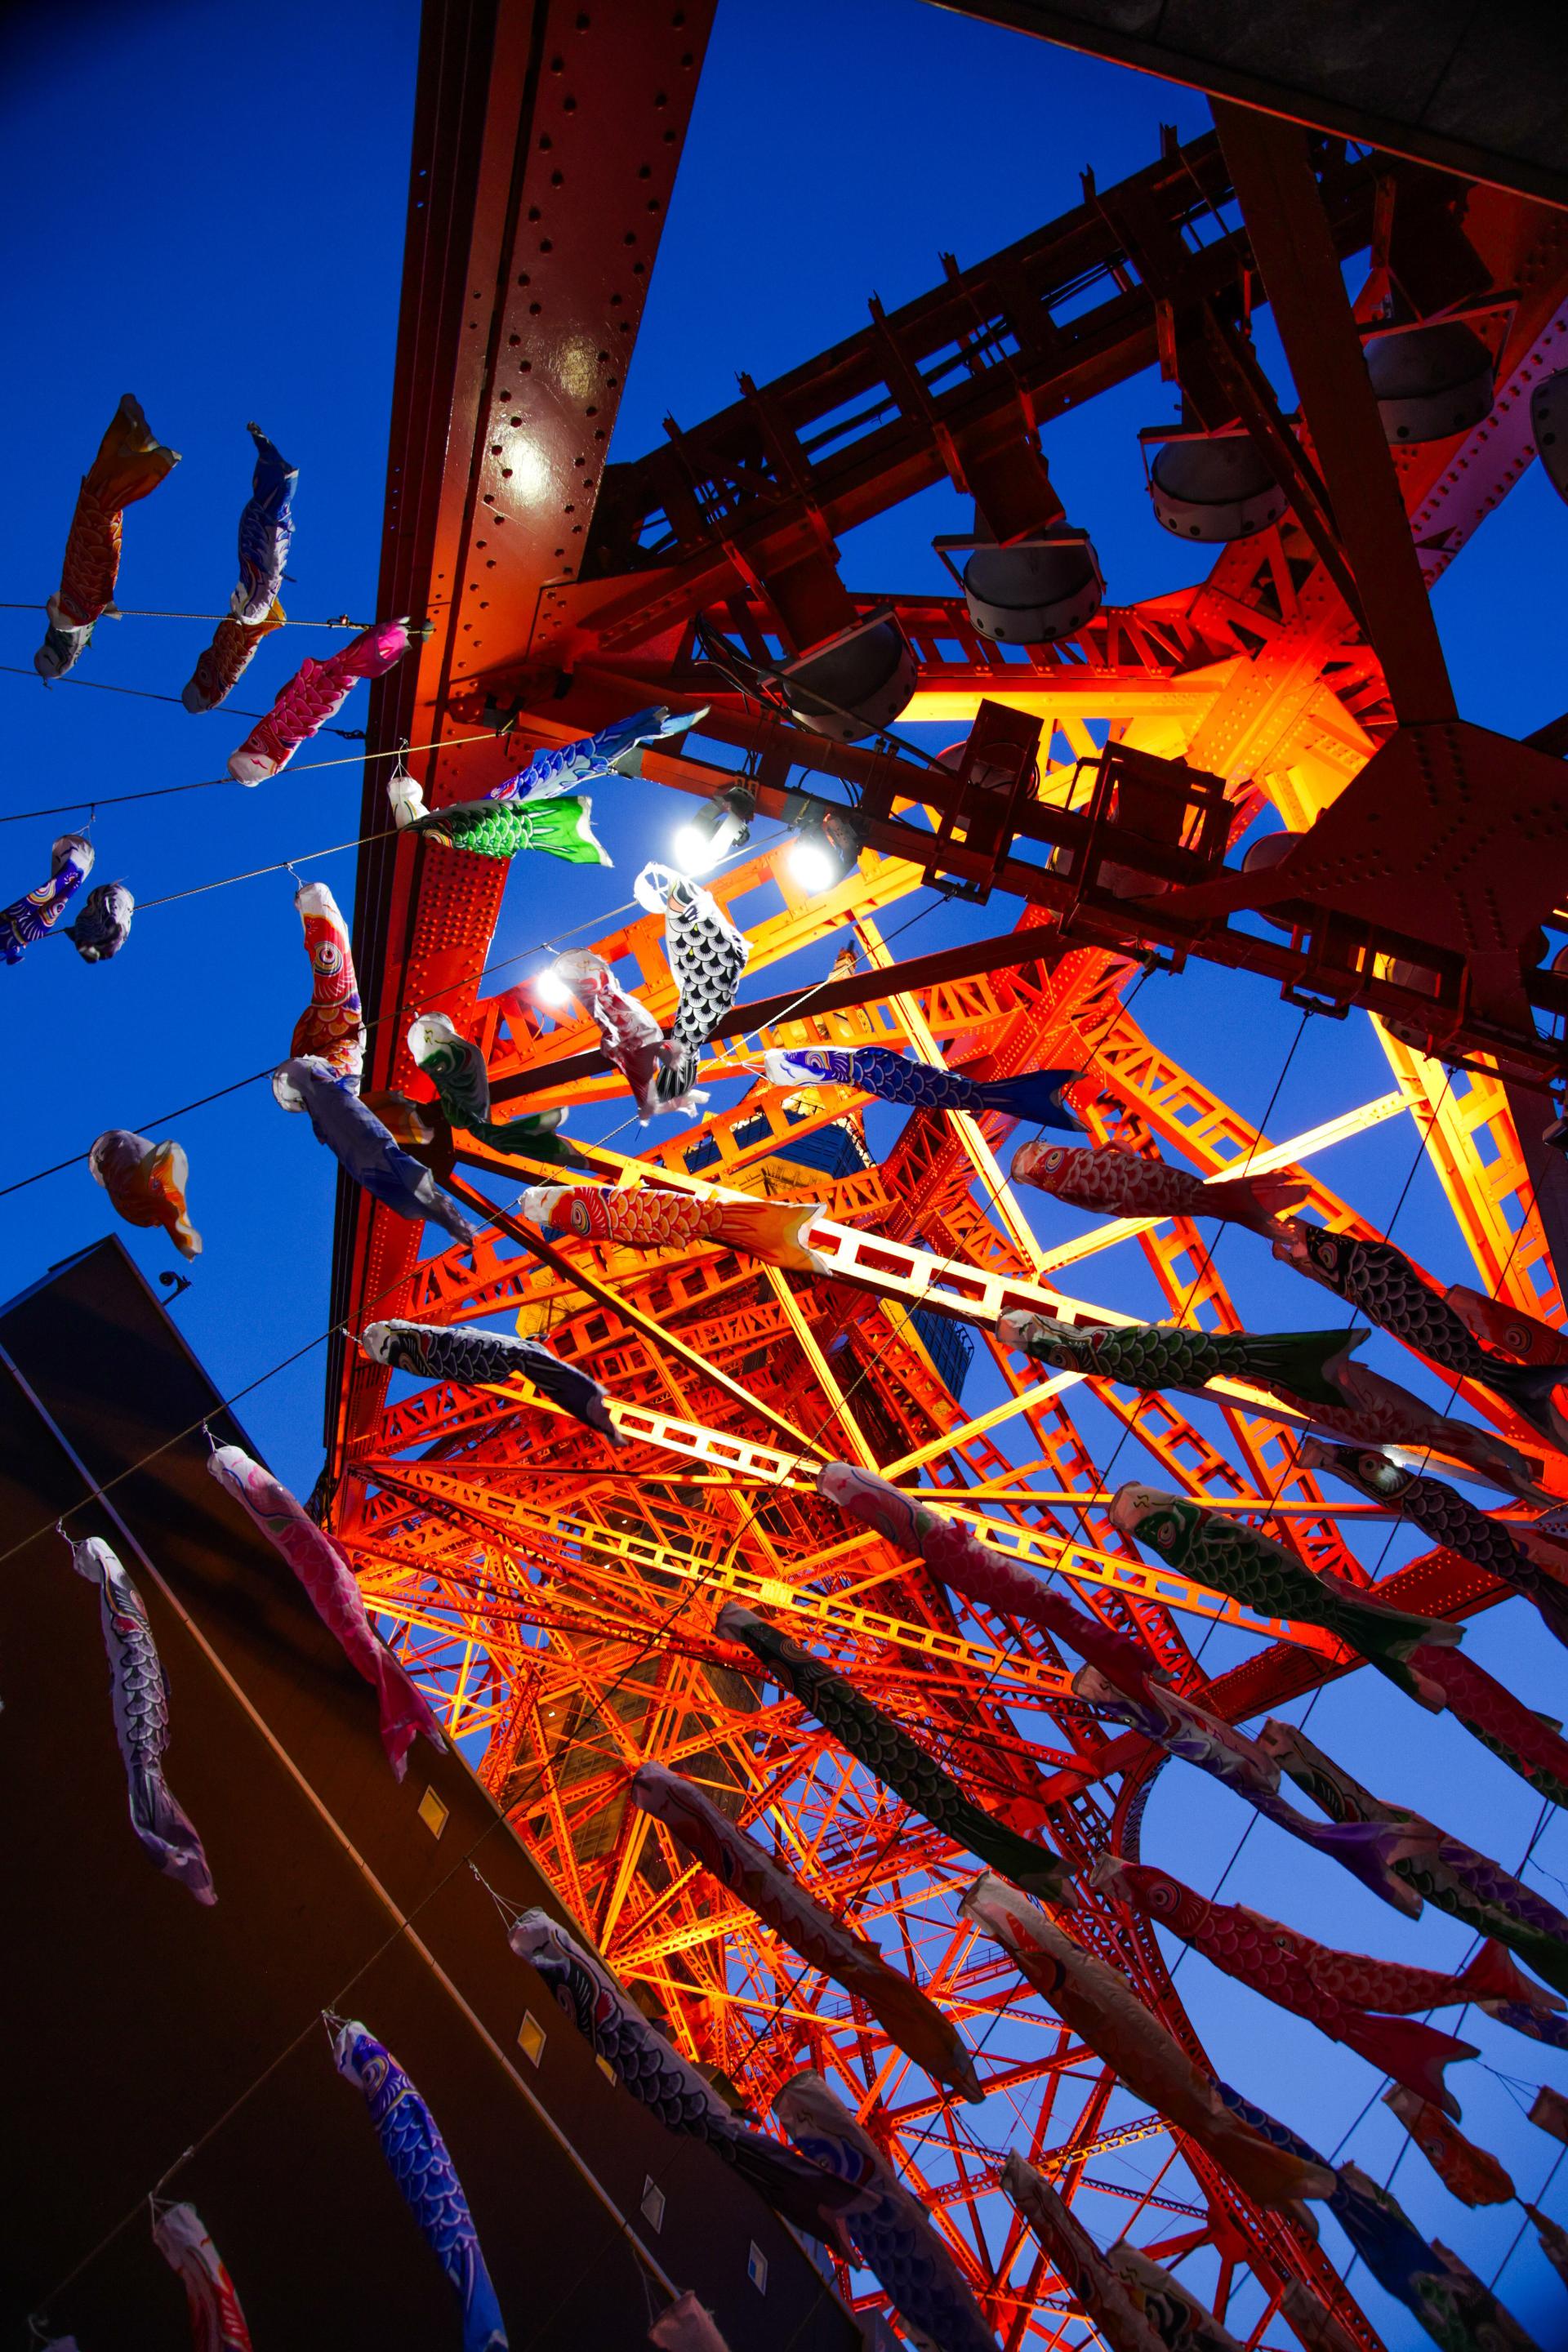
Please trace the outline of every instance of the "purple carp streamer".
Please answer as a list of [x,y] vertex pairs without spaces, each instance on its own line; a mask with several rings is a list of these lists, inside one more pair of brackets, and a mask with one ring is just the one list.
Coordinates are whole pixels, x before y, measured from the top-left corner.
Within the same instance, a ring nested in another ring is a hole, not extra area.
[[1379,1897],[1411,1917],[1420,1914],[1420,1896],[1394,1874],[1389,1860],[1398,1843],[1396,1831],[1379,1822],[1321,1822],[1302,1813],[1279,1794],[1280,1766],[1255,1740],[1205,1710],[1198,1702],[1162,1684],[1150,1683],[1135,1696],[1091,1667],[1074,1677],[1074,1691],[1097,1709],[1156,1741],[1168,1754],[1203,1770],[1253,1805],[1256,1811],[1291,1835],[1340,1864]]
[[279,595],[294,531],[292,502],[300,470],[289,464],[255,422],[247,425],[257,452],[251,495],[241,512],[238,529],[239,583],[230,598],[230,613],[237,621],[253,625],[265,620]]
[[[1340,2167],[1327,2204],[1373,2278],[1411,2313],[1441,2352],[1541,2352],[1487,2288],[1447,2248],[1426,2242],[1391,2193],[1369,2179],[1353,2162]],[[1279,2147],[1307,2161],[1322,2162],[1307,2142],[1222,2083],[1220,2092],[1233,2112]]]
[[1160,2020],[1145,2006],[1121,1974],[1071,1938],[1035,1904],[988,1872],[965,1893],[959,1909],[1007,1953],[1023,1976],[1076,2033],[1110,2066],[1131,2091],[1198,2144],[1259,2204],[1275,2207],[1331,2194],[1333,2176],[1322,2166],[1285,2158],[1226,2110],[1213,2078],[1201,2072]]
[[199,1903],[211,1906],[217,1898],[199,1834],[166,1785],[162,1759],[169,1743],[169,1690],[144,1604],[130,1575],[108,1543],[95,1537],[70,1544],[72,1567],[78,1574],[99,1588],[103,1642],[109,1661],[115,1728],[126,1775],[131,1822],[137,1839],[159,1870],[186,1886]]
[[1068,2204],[1040,2174],[1014,2150],[1004,2158],[1001,2184],[1066,2288],[1111,2352],[1169,2352],[1164,2337],[1152,2326],[1121,2276],[1097,2246]]
[[362,2091],[393,2179],[462,2305],[464,2352],[508,2352],[508,2336],[460,2179],[428,2105],[387,2049],[358,2021],[342,2021],[333,2039],[333,2058],[339,2073]]
[[541,1908],[521,1912],[509,1932],[510,1948],[544,1979],[561,2007],[629,2095],[651,2111],[668,2132],[703,2140],[796,2228],[842,2243],[837,2217],[852,2198],[842,2183],[738,2118],[709,2084],[637,2009],[598,1955]]
[[19,963],[26,948],[47,935],[92,868],[96,852],[85,835],[69,834],[56,838],[51,850],[51,878],[0,910],[0,955],[8,966]]
[[357,1082],[336,1075],[326,1062],[312,1056],[293,1056],[281,1065],[274,1078],[274,1094],[289,1108],[295,1097],[308,1115],[317,1140],[331,1151],[346,1173],[375,1200],[412,1223],[435,1223],[459,1243],[472,1244],[479,1229],[440,1188],[431,1171],[405,1151],[357,1092]]
[[929,1065],[884,1047],[813,1047],[765,1050],[763,1062],[769,1085],[797,1090],[831,1083],[850,1087],[894,1105],[914,1110],[953,1110],[975,1116],[990,1110],[1013,1118],[1081,1132],[1083,1125],[1061,1099],[1064,1090],[1083,1076],[1081,1070],[1045,1069],[1009,1078],[979,1082],[958,1071]]
[[897,2180],[881,2152],[814,2069],[807,2068],[790,2077],[773,2097],[773,2111],[802,2155],[858,2193],[844,2213],[844,2223],[860,2259],[878,2279],[905,2325],[941,2352],[996,2352],[994,2340],[951,2252],[937,2234],[923,2206]]
[[970,2055],[952,2026],[921,1990],[889,1966],[875,1947],[838,1922],[763,1850],[730,1821],[697,1785],[657,1762],[644,1762],[631,1780],[631,1794],[640,1809],[660,1821],[724,1887],[780,1936],[795,1953],[867,2004],[893,2042],[933,2079],[952,2084],[972,2102],[983,2096]]
[[1335,1821],[1380,1822],[1397,1832],[1390,1865],[1420,1896],[1463,1921],[1475,1931],[1506,1945],[1558,1991],[1568,1994],[1568,1917],[1496,1863],[1415,1812],[1375,1799],[1294,1727],[1269,1718],[1260,1732],[1260,1743],[1297,1784]]

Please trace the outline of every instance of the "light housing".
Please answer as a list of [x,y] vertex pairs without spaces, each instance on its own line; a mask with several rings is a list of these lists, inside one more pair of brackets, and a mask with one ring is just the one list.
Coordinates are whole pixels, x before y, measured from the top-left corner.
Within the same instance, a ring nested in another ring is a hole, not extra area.
[[[1063,526],[1003,545],[985,536],[940,537],[931,543],[963,593],[970,620],[979,635],[994,642],[1028,645],[1051,643],[1076,634],[1094,616],[1103,600],[1104,583],[1095,550],[1086,532]],[[961,570],[953,558],[968,555]]]
[[1494,365],[1487,346],[1463,320],[1451,319],[1392,329],[1371,336],[1365,345],[1365,360],[1386,440],[1397,446],[1415,446],[1469,431],[1487,418],[1494,404]]
[[672,845],[672,856],[679,870],[691,877],[709,871],[731,849],[742,846],[750,839],[751,822],[757,809],[753,793],[739,784],[718,793],[677,831]]
[[857,742],[890,727],[912,698],[919,675],[915,656],[895,618],[884,614],[858,624],[787,665],[778,676],[792,713],[802,725],[843,742]]
[[1258,534],[1279,520],[1287,509],[1286,495],[1254,441],[1245,431],[1188,432],[1178,430],[1141,435],[1148,472],[1148,487],[1157,522],[1174,536],[1210,544],[1231,543]]
[[815,896],[834,888],[856,870],[860,854],[860,836],[851,819],[842,811],[819,803],[806,802],[799,819],[795,837],[786,855],[787,869],[793,880]]

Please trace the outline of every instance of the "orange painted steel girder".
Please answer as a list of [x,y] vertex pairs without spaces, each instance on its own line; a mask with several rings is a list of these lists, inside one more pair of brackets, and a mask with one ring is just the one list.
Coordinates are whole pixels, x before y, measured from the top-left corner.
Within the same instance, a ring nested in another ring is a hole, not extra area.
[[[343,1355],[334,1364],[331,1426],[341,1527],[373,1591],[465,1729],[487,1737],[483,1773],[614,1958],[660,2002],[682,2047],[733,2073],[758,2101],[808,2052],[858,2104],[933,2210],[1009,2346],[1055,2340],[1050,2279],[997,2205],[994,2164],[868,2023],[717,1896],[625,1803],[630,1765],[649,1752],[718,1781],[824,1900],[864,1923],[887,1920],[908,1963],[959,2016],[1026,2017],[994,1953],[924,1916],[956,1874],[950,1847],[876,1790],[790,1703],[763,1704],[713,1632],[703,1588],[670,1568],[691,1554],[785,1588],[805,1560],[822,1563],[798,1597],[869,1696],[925,1731],[984,1801],[1087,1856],[1111,1832],[1096,1785],[1121,1750],[1079,1713],[1036,1708],[1062,1663],[1037,1633],[955,1609],[921,1569],[845,1530],[807,1492],[713,1480],[712,1456],[637,1444],[626,1462],[531,1399],[434,1389],[386,1407],[384,1381]],[[660,16],[600,3],[590,58],[569,11],[428,11],[408,269],[399,355],[384,607],[429,613],[437,625],[419,660],[377,693],[375,747],[472,732],[487,695],[522,697],[514,742],[465,746],[416,761],[433,803],[483,790],[523,748],[697,683],[687,630],[694,562],[662,618],[644,576],[567,585],[584,537],[647,271],[627,267],[620,213],[638,204],[639,257],[651,257],[707,16],[690,6],[680,43]],[[922,664],[914,713],[962,720],[983,694],[1023,700],[1082,750],[1085,719],[1224,777],[1243,811],[1266,793],[1299,825],[1339,790],[1392,722],[1380,670],[1296,524],[1224,554],[1205,586],[1093,623],[1078,644],[1004,665],[948,599],[910,599],[899,609]],[[416,1266],[409,1234],[356,1198],[344,1198],[335,1297],[342,1313],[544,1318],[629,1408],[755,1448],[764,1426],[688,1362],[675,1367],[611,1310],[489,1243]],[[1130,966],[1109,947],[1065,948],[1049,925],[1027,961],[917,995],[926,1027],[952,1050],[967,1036],[1011,1069],[1069,1035],[1091,1048],[1129,1139],[1149,1130],[1217,1169],[1246,1129],[1137,1034],[1118,1003]],[[482,1041],[501,1079],[552,1058],[524,1002],[477,1001],[500,873],[405,842],[367,859],[356,918],[361,974],[376,1013],[374,1081],[410,1082],[400,1041],[409,1010],[435,996]],[[1531,208],[1483,191],[1466,222],[1494,284],[1523,289],[1500,335],[1500,420],[1475,447],[1402,455],[1400,483],[1435,571],[1517,475],[1519,385],[1557,330],[1563,255]],[[835,1280],[800,1297],[859,1425],[898,1454],[930,1448],[935,1485],[1005,1484],[1013,1465],[987,1433],[970,1435],[907,1311],[910,1298]],[[708,1249],[614,1273],[697,1351],[831,1443],[829,1405],[755,1266]],[[959,1264],[1021,1272],[1016,1240],[975,1200],[973,1170],[950,1135],[917,1119],[862,1202],[888,1203]],[[999,2057],[996,2095],[1021,2098],[1017,2141],[1074,2191],[1107,2130],[1105,2075],[1043,2018],[1043,2047]],[[1509,1108],[1491,1094],[1482,1123],[1505,1157],[1484,1184],[1475,1128],[1449,1119],[1438,1163],[1485,1281],[1502,1265],[1555,1320],[1543,1240],[1510,1255],[1495,1238],[1523,1177]],[[1011,460],[994,420],[900,414],[900,445],[862,464],[835,529],[944,471]],[[1373,2341],[1318,2253],[1280,2218],[1258,2214],[1187,2149],[1208,2221],[1229,2263],[1239,2248],[1272,2290],[1288,2272],[1310,2278],[1363,2344]],[[768,1182],[789,1136],[771,1097],[710,1121],[715,1181]],[[1180,1478],[1224,1500],[1240,1483],[1235,1465],[1163,1402],[1123,1415]],[[1209,1688],[1216,1704],[1242,1713],[1342,1669],[1336,1653],[1282,1643]],[[795,905],[752,930],[760,967],[909,886],[881,867],[829,911]],[[1081,1923],[1182,2033],[1188,2030],[1152,1946],[1089,1902]],[[1053,1488],[1099,1493],[1102,1478],[1056,1399],[1027,1412]],[[1496,1594],[1441,1554],[1400,1574],[1424,1605],[1462,1611]],[[1156,301],[1128,292],[1092,365],[1136,365],[1157,341]],[[583,196],[564,141],[577,134],[649,178]],[[1190,1280],[1191,1235],[1178,1230],[1143,1240],[1173,1307]],[[508,488],[518,435],[553,468],[536,521]],[[567,385],[558,302],[597,349],[593,399]],[[1089,206],[1036,243],[1088,256],[1118,206]],[[911,1042],[892,1003],[871,997],[847,1034]],[[1378,172],[1349,166],[1337,220],[1348,239]],[[563,79],[525,89],[524,51],[542,36]],[[668,988],[645,925],[635,947],[657,1008]],[[781,403],[748,394],[743,416],[777,436]],[[1064,1515],[1028,1504],[1000,1522],[1042,1533]],[[744,738],[748,716],[721,697],[714,736]],[[787,569],[795,521],[778,507],[766,521]],[[692,1139],[677,1137],[647,1155],[677,1176]],[[1173,1623],[1142,1609],[1176,1664],[1188,1656]],[[1210,141],[1196,166],[1223,202],[1223,163]],[[855,776],[865,760],[816,742],[820,763]],[[849,1100],[832,1098],[792,1132],[822,1132]],[[900,315],[872,336],[883,359],[913,324]],[[576,201],[557,217],[549,171],[564,168]],[[385,825],[379,777],[371,773],[366,832]],[[1306,1523],[1309,1549],[1336,1544],[1331,1522]],[[1170,193],[1191,164],[1147,175]],[[828,397],[836,354],[807,395]]]

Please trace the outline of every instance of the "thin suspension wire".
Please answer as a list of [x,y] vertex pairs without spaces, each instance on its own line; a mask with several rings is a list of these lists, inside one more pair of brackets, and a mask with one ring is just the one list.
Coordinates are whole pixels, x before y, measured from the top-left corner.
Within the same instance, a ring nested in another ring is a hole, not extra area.
[[[151,618],[186,622],[216,623],[237,617],[232,613],[195,613],[150,608],[116,607],[107,608],[100,619]],[[267,634],[284,627],[359,632],[374,625],[343,615],[321,619],[296,619],[289,615],[272,624]],[[0,611],[47,612],[47,607],[39,603],[0,600]]]
[[[252,793],[257,787],[237,785],[234,777],[226,774],[190,782],[113,796],[84,796],[70,803],[0,815],[0,824],[68,814],[82,807],[97,810],[191,791],[226,787]],[[322,761],[291,761],[279,774],[290,777],[333,769],[410,757],[427,751],[450,750],[479,742],[493,743],[498,740],[492,730],[485,730],[468,736],[446,738],[435,742],[376,751],[365,751]],[[354,730],[321,730],[354,740]],[[232,715],[261,718],[268,714],[240,712]],[[90,684],[95,682],[65,680],[59,682]]]

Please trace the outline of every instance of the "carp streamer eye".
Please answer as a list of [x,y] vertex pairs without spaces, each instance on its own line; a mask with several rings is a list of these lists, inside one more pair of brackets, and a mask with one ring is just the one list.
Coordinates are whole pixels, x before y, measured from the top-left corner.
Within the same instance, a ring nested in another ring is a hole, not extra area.
[[1046,1152],[1044,1164],[1047,1171],[1060,1166],[1066,1156],[1065,1150],[1061,1148],[1055,1148]]
[[588,1210],[584,1202],[574,1202],[569,1205],[568,1215],[571,1227],[577,1234],[587,1236],[591,1230]]

